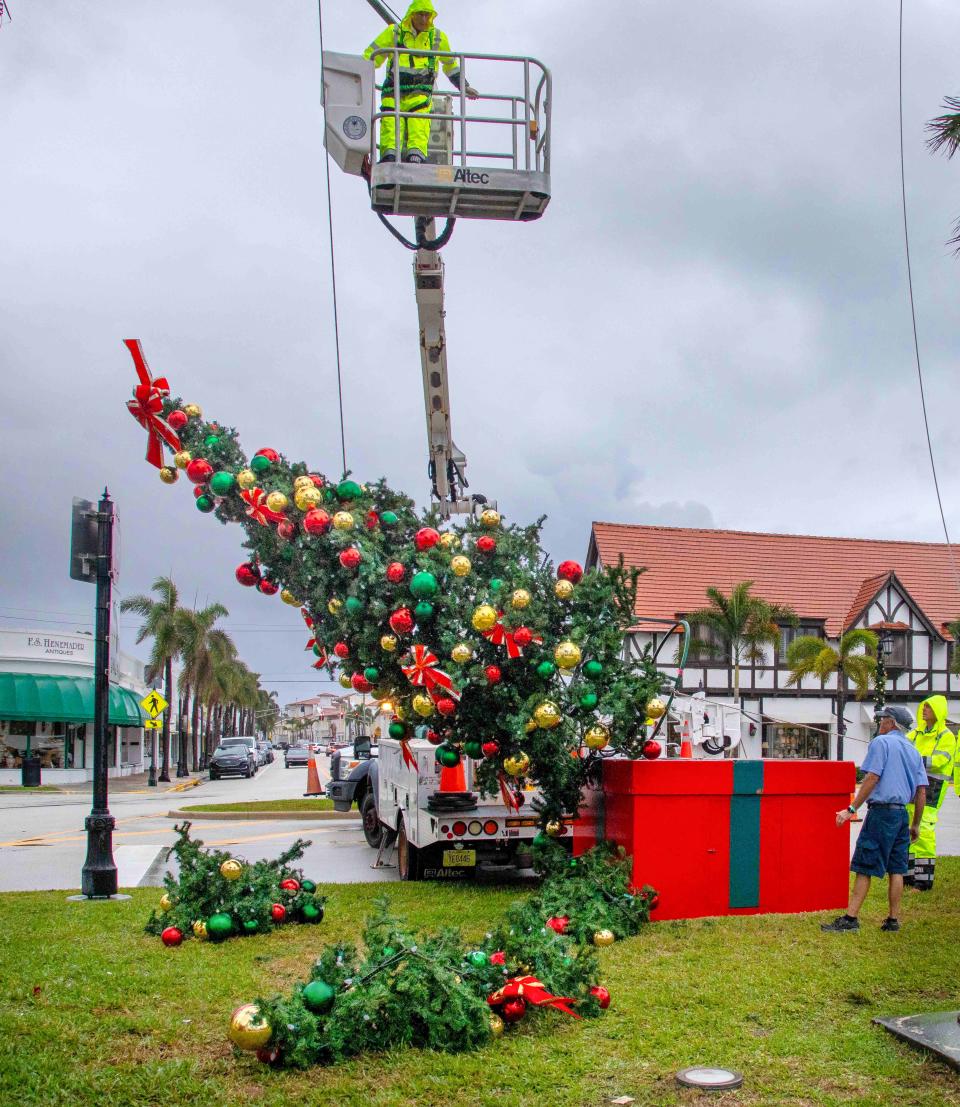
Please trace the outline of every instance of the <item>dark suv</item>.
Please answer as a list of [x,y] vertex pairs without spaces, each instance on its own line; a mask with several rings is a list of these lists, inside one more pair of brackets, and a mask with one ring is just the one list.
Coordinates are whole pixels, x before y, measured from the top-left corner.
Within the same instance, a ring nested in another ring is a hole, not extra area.
[[254,776],[257,770],[256,756],[249,744],[242,739],[228,739],[217,747],[209,763],[209,778],[214,781],[225,775],[239,775],[249,778]]

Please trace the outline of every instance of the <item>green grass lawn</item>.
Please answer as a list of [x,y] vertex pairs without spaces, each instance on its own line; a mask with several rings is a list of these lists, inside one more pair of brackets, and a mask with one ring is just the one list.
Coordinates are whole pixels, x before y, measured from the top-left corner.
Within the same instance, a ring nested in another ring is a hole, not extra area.
[[334,810],[333,801],[325,798],[317,799],[294,799],[202,804],[181,805],[180,810],[187,812],[271,812],[300,811],[309,812]]
[[18,785],[0,785],[0,794],[16,793],[59,792],[60,790],[56,785],[41,785],[34,787],[25,787]]
[[[634,1096],[637,1104],[845,1104],[937,1107],[960,1102],[960,1077],[871,1025],[871,1016],[956,1007],[960,918],[960,859],[938,864],[937,888],[929,897],[910,896],[900,934],[878,932],[885,905],[876,892],[868,902],[861,934],[822,935],[817,924],[828,916],[747,917],[652,925],[638,937],[603,950],[603,979],[614,999],[605,1017],[580,1023],[556,1013],[533,1017],[484,1050],[461,1056],[411,1051],[363,1057],[336,1068],[297,1072],[269,1070],[249,1054],[235,1056],[225,1033],[234,1006],[302,978],[324,942],[352,939],[380,885],[327,886],[328,916],[319,927],[299,926],[218,946],[192,941],[173,951],[141,932],[158,890],[137,889],[129,903],[67,904],[62,893],[16,893],[0,896],[0,1104],[227,1107],[335,1104],[339,1107],[392,1107],[406,1103],[436,1107],[588,1107],[618,1095]],[[516,889],[397,884],[390,889],[394,907],[430,929],[458,919],[467,935],[481,936],[518,893]],[[746,1078],[743,1090],[723,1096],[702,1096],[675,1088],[672,1074],[686,1065],[709,1062],[740,1069]]]

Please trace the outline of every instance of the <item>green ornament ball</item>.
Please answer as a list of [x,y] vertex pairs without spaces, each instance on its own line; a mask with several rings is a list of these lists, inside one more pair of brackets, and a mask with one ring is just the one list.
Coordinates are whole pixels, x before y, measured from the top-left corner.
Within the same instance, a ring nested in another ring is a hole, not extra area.
[[364,673],[365,679],[372,684],[374,684],[380,679],[380,673],[379,669],[373,666],[365,668]]
[[216,495],[221,496],[228,494],[232,491],[236,483],[236,479],[232,473],[225,471],[219,471],[214,473],[210,480],[210,486],[212,490]]
[[338,485],[336,491],[337,498],[342,502],[350,501],[359,498],[362,494],[361,486],[356,482],[352,480],[343,480]]
[[244,921],[242,925],[244,932],[249,933],[255,933],[259,928],[259,922],[255,919],[249,919]]
[[426,601],[422,601],[417,603],[414,609],[415,618],[419,621],[423,621],[431,619],[434,614],[434,605]]
[[479,968],[485,966],[488,962],[488,956],[483,951],[475,950],[467,954],[466,959],[470,965]]
[[593,678],[599,677],[603,671],[603,667],[602,663],[596,660],[589,660],[583,665],[583,670],[586,675]]
[[196,498],[195,503],[197,509],[202,513],[209,513],[215,510],[215,500],[210,496],[204,494]]
[[256,473],[261,475],[269,471],[272,467],[272,463],[270,459],[263,455],[257,455],[250,460],[250,468]]
[[303,905],[301,909],[302,916],[306,922],[315,923],[321,922],[324,916],[324,911],[321,905],[311,900],[307,900]]
[[500,591],[503,588],[504,582],[501,578],[492,578],[489,583],[490,590],[495,593]]
[[594,692],[590,691],[582,694],[579,699],[579,703],[582,708],[588,709],[592,709],[596,707],[598,703],[598,695]]
[[301,880],[301,891],[312,894],[316,892],[317,887],[316,883],[308,879]]
[[348,614],[354,615],[360,613],[363,609],[363,602],[357,596],[349,596],[345,602],[345,608]]
[[541,830],[534,838],[532,845],[542,847],[551,843],[552,839]]
[[387,510],[381,513],[380,516],[380,521],[383,526],[389,527],[396,526],[400,520],[398,516],[395,512]]
[[454,768],[459,764],[461,759],[459,751],[455,748],[447,744],[442,744],[436,748],[436,761],[444,768]]
[[215,434],[210,434],[205,437],[204,442],[205,446],[209,448],[213,448],[219,445],[220,441],[220,437]]
[[422,571],[415,574],[412,578],[410,584],[410,591],[417,599],[429,599],[435,595],[438,589],[438,583],[436,578],[432,572]]
[[221,912],[210,916],[206,923],[208,938],[213,941],[220,941],[229,937],[233,931],[233,922],[231,916],[225,912]]
[[406,734],[406,727],[404,723],[399,721],[389,723],[388,732],[390,737],[396,740],[399,740],[404,738]]
[[556,670],[556,665],[550,661],[546,660],[541,662],[537,666],[537,673],[542,678],[547,679],[553,676]]
[[482,741],[475,739],[469,739],[464,742],[463,748],[466,755],[473,759],[478,760],[483,758]]
[[301,996],[305,1006],[314,1013],[324,1012],[332,1006],[335,998],[335,989],[325,981],[317,979],[311,981],[303,987]]

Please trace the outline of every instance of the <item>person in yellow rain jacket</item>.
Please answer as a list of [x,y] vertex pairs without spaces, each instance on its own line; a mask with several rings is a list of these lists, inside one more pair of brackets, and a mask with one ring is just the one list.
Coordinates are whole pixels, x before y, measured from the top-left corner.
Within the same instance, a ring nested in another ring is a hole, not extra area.
[[[439,67],[459,90],[462,83],[457,58],[426,57],[402,52],[398,55],[399,111],[417,112],[417,117],[401,118],[399,144],[395,117],[386,114],[380,121],[380,162],[397,161],[398,146],[404,162],[425,162],[428,152],[432,98]],[[446,34],[434,26],[437,14],[432,0],[412,0],[402,22],[387,27],[364,51],[364,56],[369,60],[376,49],[396,47],[447,52],[451,49]],[[376,67],[387,63],[386,77],[382,89],[381,109],[387,113],[396,108],[394,60],[392,55],[382,54],[373,60]],[[464,91],[467,98],[476,99],[479,94],[468,84]]]
[[[927,792],[926,806],[921,819],[918,838],[910,846],[910,867],[904,883],[919,890],[928,891],[933,887],[936,853],[936,828],[940,809],[945,799],[947,790],[957,770],[957,739],[947,726],[948,703],[944,695],[934,695],[921,703],[917,715],[917,726],[906,735],[924,760],[930,782]],[[912,807],[908,805],[908,817],[912,819],[913,813]]]

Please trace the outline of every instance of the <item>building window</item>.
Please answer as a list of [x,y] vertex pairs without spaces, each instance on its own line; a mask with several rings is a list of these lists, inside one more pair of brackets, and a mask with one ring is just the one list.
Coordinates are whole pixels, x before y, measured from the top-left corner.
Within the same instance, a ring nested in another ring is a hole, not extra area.
[[826,731],[800,725],[794,725],[766,723],[763,729],[762,756],[766,758],[827,760],[829,756],[829,736]]
[[724,666],[729,664],[729,659],[726,648],[720,635],[710,626],[702,624],[691,628],[691,639],[687,662],[689,664],[708,664],[712,663],[718,666]]
[[884,657],[886,668],[891,669],[905,669],[910,667],[910,643],[908,634],[900,632],[894,632],[889,634],[891,645],[891,652]]
[[801,622],[796,626],[781,626],[779,642],[779,657],[785,661],[790,644],[799,637],[810,637],[823,638],[823,624],[818,622]]

